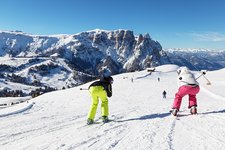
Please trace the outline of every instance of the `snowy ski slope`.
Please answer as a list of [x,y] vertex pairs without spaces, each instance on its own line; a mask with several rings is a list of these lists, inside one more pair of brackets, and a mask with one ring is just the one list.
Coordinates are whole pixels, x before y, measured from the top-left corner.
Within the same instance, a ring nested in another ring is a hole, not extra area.
[[[174,95],[177,90],[176,78],[177,76],[176,72],[177,66],[173,65],[164,65],[156,68],[156,71],[150,75],[145,71],[122,74],[114,76],[113,95],[109,100],[110,117],[114,120],[106,124],[101,123],[88,126],[86,124],[87,115],[91,102],[88,91],[79,91],[80,87],[87,88],[90,83],[77,87],[65,90],[48,93],[34,99],[30,102],[35,102],[32,108],[17,114],[0,117],[0,149],[18,150],[23,149],[32,150],[49,149],[72,150],[70,149],[81,150],[148,150],[219,150],[225,149],[225,77],[224,79],[225,69],[211,72],[207,72],[206,77],[211,81],[212,85],[206,85],[207,81],[203,78],[199,79],[201,90],[197,97],[198,99],[198,115],[190,115],[187,108],[188,104],[187,97],[184,97],[181,108],[180,117],[177,119],[170,115],[169,111],[173,102]],[[95,121],[100,122],[100,102]],[[161,98],[163,90],[166,90],[168,94],[166,99]],[[130,82],[133,77],[134,83]],[[196,71],[196,76],[200,75]],[[156,79],[160,77],[160,82]]]

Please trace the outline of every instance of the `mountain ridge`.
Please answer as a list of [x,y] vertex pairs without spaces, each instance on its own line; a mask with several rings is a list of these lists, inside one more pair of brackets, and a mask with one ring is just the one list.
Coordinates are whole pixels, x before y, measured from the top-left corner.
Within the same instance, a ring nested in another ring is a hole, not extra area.
[[[109,31],[107,30],[96,29],[73,34],[41,35],[34,35],[22,32],[23,31],[0,31],[0,80],[1,78],[0,86],[3,87],[2,91],[20,90],[15,94],[9,94],[12,95],[25,95],[35,93],[37,93],[33,91],[39,89],[38,93],[42,93],[48,91],[73,87],[98,78],[107,70],[112,75],[139,70],[143,70],[149,67],[154,67],[165,64],[176,64],[180,66],[187,66],[192,70],[199,70],[204,69],[211,70],[220,69],[225,67],[225,52],[215,52],[195,50],[190,53],[190,49],[184,50],[186,49],[163,49],[160,43],[152,39],[148,33],[144,34],[135,35],[133,31],[129,30],[121,29]],[[9,84],[10,82],[27,86],[26,88],[13,87]],[[0,96],[9,95],[8,94],[0,93]]]
[[[148,67],[163,64],[162,60],[167,58],[161,55],[162,48],[159,42],[152,40],[149,34],[144,35],[140,34],[138,36],[134,35],[133,31],[123,29],[110,31],[96,29],[96,30],[87,31],[70,35],[54,35],[48,36],[44,35],[32,35],[18,31],[0,31],[0,45],[1,71],[0,75],[2,79],[3,83],[12,82],[23,83],[30,86],[35,86],[30,88],[32,89],[41,88],[46,86],[52,89],[56,88],[58,89],[67,88],[82,84],[86,82],[98,78],[106,69],[112,74],[116,74],[138,70],[142,70]],[[1,87],[13,88],[5,84]]]

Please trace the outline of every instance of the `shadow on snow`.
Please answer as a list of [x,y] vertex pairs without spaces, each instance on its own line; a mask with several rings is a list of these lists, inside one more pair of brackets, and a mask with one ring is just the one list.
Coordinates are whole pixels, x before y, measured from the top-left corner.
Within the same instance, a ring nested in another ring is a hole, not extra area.
[[222,110],[216,111],[214,111],[206,112],[200,114],[214,114],[221,113],[225,113],[225,109]]
[[[149,115],[142,116],[140,117],[127,119],[115,121],[118,122],[123,122],[130,121],[141,120],[145,120],[159,118],[164,118],[171,115],[171,113],[167,112],[169,113],[160,113],[162,114],[158,113]],[[208,115],[206,114],[212,114],[225,113],[225,109],[217,111],[213,111],[201,113],[198,114]],[[186,116],[188,115],[182,114],[178,115],[181,117]],[[190,115],[192,114],[187,114]]]
[[164,118],[171,115],[171,113],[167,112],[169,113],[164,113],[158,114],[160,113],[155,114],[147,115],[136,118],[132,118],[123,120],[119,120],[116,122],[124,122],[128,121],[141,120],[145,120],[159,118]]

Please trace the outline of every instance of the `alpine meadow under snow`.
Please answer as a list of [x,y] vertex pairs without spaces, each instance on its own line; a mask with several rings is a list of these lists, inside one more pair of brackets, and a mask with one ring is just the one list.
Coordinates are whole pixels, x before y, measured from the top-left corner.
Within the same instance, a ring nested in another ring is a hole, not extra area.
[[[176,78],[177,78],[176,69],[179,67],[175,65],[156,66],[156,71],[151,74],[146,71],[127,73],[114,76],[113,91],[113,95],[109,100],[109,109],[110,113],[109,117],[112,121],[103,125],[100,119],[100,102],[96,118],[97,124],[90,125],[86,125],[87,115],[91,102],[88,90],[80,90],[80,88],[86,88],[91,84],[89,83],[73,88],[44,94],[31,100],[27,103],[22,103],[8,108],[0,109],[1,122],[0,127],[0,149],[67,149],[84,149],[103,150],[110,149],[123,150],[127,149],[140,150],[145,150],[149,149],[156,150],[168,149],[173,150],[188,150],[192,149],[201,150],[215,150],[224,149],[225,145],[225,89],[225,77],[224,79],[225,69],[207,72],[206,77],[211,81],[211,85],[206,85],[207,81],[203,77],[199,78],[200,88],[200,92],[197,96],[198,102],[198,115],[190,115],[188,108],[188,101],[186,96],[183,100],[180,113],[178,118],[171,116],[169,112],[177,89]],[[162,93],[165,89],[167,93],[167,99],[162,99]],[[195,72],[196,77],[200,75],[200,72]],[[160,77],[160,82],[156,79]],[[133,77],[134,82],[130,82]]]

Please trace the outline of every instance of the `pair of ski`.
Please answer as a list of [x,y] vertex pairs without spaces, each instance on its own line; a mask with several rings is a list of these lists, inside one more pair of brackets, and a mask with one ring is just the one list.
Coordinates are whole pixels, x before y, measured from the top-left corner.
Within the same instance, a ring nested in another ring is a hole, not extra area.
[[180,120],[180,117],[191,116],[199,115],[197,113],[195,114],[190,114],[192,113],[186,114],[178,113],[175,115],[173,115],[170,111],[172,118],[173,116],[176,120]]
[[94,124],[101,124],[101,126],[110,122],[115,121],[110,119],[106,122],[100,121],[102,122],[98,121],[95,121],[91,124],[87,125],[90,126]]
[[[197,110],[196,106],[192,106],[188,108],[190,108],[190,113],[193,114],[197,114]],[[177,116],[177,115],[179,111],[178,109],[174,108],[170,110],[170,113],[175,116]]]
[[111,116],[110,118],[112,119],[108,119],[105,123],[104,121],[99,121],[102,119],[100,118],[99,118],[91,124],[88,125],[87,123],[87,126],[90,126],[94,124],[101,124],[101,126],[110,122],[115,121],[115,116]]

